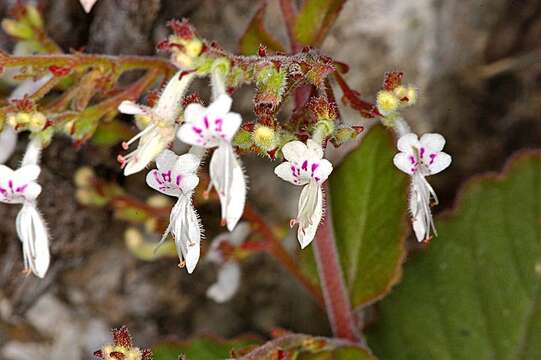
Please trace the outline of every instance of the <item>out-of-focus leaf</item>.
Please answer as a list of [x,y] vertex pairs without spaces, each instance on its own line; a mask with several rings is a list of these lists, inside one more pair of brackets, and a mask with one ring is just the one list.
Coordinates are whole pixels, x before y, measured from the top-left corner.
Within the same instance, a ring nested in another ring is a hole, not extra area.
[[227,341],[209,337],[201,337],[181,342],[176,342],[164,343],[153,346],[154,360],[168,360],[177,359],[181,353],[185,355],[186,359],[193,360],[227,359],[231,357],[231,351],[238,351],[242,349],[260,343],[254,338],[245,337]]
[[300,10],[296,22],[294,31],[297,41],[301,44],[319,47],[338,16],[346,0],[305,0],[303,6]]
[[529,152],[513,159],[502,175],[480,177],[469,181],[464,188],[453,211],[438,218],[436,222],[439,235],[424,252],[413,257],[406,266],[403,283],[380,305],[380,315],[376,326],[369,334],[369,345],[381,359],[442,359],[541,359],[541,152]]
[[284,47],[264,28],[264,19],[267,3],[264,1],[252,19],[240,40],[240,52],[245,55],[252,55],[257,54],[261,44],[266,47],[266,48],[275,52],[284,52]]
[[407,211],[408,178],[395,168],[392,160],[396,151],[392,134],[381,126],[375,126],[367,133],[359,147],[352,151],[334,171],[330,179],[330,201],[335,235],[347,286],[350,292],[353,306],[361,306],[370,303],[386,294],[401,276],[401,264],[405,253],[404,242],[408,232]]
[[109,122],[101,122],[98,126],[91,139],[92,143],[99,146],[110,146],[115,145],[127,139],[130,139],[134,134],[134,132],[130,126],[119,121],[113,121]]
[[290,334],[270,341],[257,348],[240,358],[242,360],[266,360],[285,359],[308,360],[376,360],[368,350],[350,342],[338,339],[311,336],[300,334]]

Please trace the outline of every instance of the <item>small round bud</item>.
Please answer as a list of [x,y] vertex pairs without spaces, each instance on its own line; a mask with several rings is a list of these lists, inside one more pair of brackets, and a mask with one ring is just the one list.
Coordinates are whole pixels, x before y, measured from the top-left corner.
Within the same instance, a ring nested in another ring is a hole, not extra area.
[[377,107],[380,113],[385,116],[394,112],[397,110],[400,104],[400,101],[398,97],[390,91],[383,90],[378,92],[376,101],[377,103]]
[[408,105],[413,105],[417,102],[418,92],[416,88],[412,87],[408,87],[406,96],[408,99]]
[[335,124],[333,120],[331,119],[320,119],[316,124],[316,132],[320,132],[324,139],[330,136],[334,133],[335,128]]
[[156,208],[162,208],[170,206],[170,202],[168,198],[162,195],[153,195],[148,198],[146,202],[149,205]]
[[276,147],[277,143],[276,135],[276,131],[272,128],[267,126],[257,124],[252,134],[252,138],[255,144],[260,148],[266,151],[268,151]]
[[31,120],[31,116],[29,113],[23,112],[19,112],[16,114],[16,118],[15,120],[18,126],[19,125],[25,125],[29,124]]
[[75,174],[74,177],[74,183],[75,183],[77,187],[87,187],[91,186],[92,182],[92,181],[95,177],[95,174],[91,167],[82,167],[78,169],[77,169]]
[[242,149],[246,149],[250,147],[253,143],[252,136],[251,132],[241,128],[237,132],[233,140],[233,144],[236,146],[240,147]]
[[90,205],[94,204],[94,194],[92,191],[85,189],[77,189],[75,195],[76,198],[78,202],[84,205]]
[[47,123],[47,119],[45,115],[40,112],[34,112],[28,115],[30,115],[29,125],[29,129],[33,132],[37,132],[43,130],[43,129]]
[[394,94],[401,100],[407,98],[407,96],[408,88],[405,87],[401,85],[399,86],[397,86],[393,91]]

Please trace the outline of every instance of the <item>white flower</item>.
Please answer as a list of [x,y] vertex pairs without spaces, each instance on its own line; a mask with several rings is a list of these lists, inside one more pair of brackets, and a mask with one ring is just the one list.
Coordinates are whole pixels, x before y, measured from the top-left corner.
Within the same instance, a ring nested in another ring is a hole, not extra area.
[[178,197],[178,200],[171,212],[169,225],[162,238],[161,243],[165,241],[170,231],[174,236],[178,255],[182,265],[185,265],[188,273],[192,273],[199,259],[200,253],[201,227],[199,217],[192,204],[192,195],[193,191],[199,182],[196,172],[199,166],[200,161],[198,157],[192,154],[186,154],[178,156],[169,150],[164,150],[156,159],[157,168],[148,173],[146,179],[148,185],[154,189],[166,195]]
[[231,299],[237,291],[240,285],[241,272],[239,263],[234,258],[230,257],[223,253],[223,248],[228,246],[234,248],[241,246],[251,232],[249,223],[239,223],[233,232],[224,233],[215,238],[212,242],[206,257],[206,261],[214,263],[219,266],[217,281],[207,289],[207,296],[216,302],[221,303],[225,302]]
[[131,101],[123,101],[118,108],[121,113],[132,115],[138,115],[146,118],[149,123],[140,133],[127,142],[123,143],[123,147],[127,150],[132,143],[139,139],[139,143],[137,149],[125,156],[119,156],[119,159],[125,168],[123,173],[127,176],[138,172],[142,170],[175,139],[176,121],[180,114],[182,105],[181,101],[187,88],[193,79],[194,74],[182,74],[182,72],[177,72],[169,81],[167,85],[161,94],[157,103],[153,108],[137,104]]
[[11,204],[24,204],[17,217],[16,224],[17,232],[23,246],[23,252],[25,268],[30,270],[38,277],[43,278],[48,268],[50,260],[50,256],[48,247],[48,233],[44,222],[40,214],[36,208],[36,199],[41,192],[41,186],[36,182],[41,170],[39,166],[35,164],[29,164],[23,166],[15,171],[4,165],[0,165],[0,202]]
[[86,13],[89,13],[97,1],[98,0],[80,0],[80,2]]
[[314,237],[323,214],[323,193],[321,188],[321,184],[326,181],[333,169],[332,164],[327,160],[323,158],[323,148],[316,142],[310,139],[305,144],[299,141],[293,141],[283,145],[282,152],[286,161],[279,165],[275,169],[275,174],[284,180],[296,185],[304,186],[300,196],[298,207],[298,214],[296,219],[292,220],[291,225],[299,224],[297,235],[301,248],[305,248],[312,241]]
[[242,121],[241,115],[229,111],[233,100],[226,94],[222,94],[211,104],[207,108],[195,103],[187,106],[184,115],[184,123],[178,131],[178,138],[185,143],[209,149],[217,147],[212,156],[210,163],[210,171],[211,183],[216,189],[220,199],[223,222],[227,224],[228,230],[232,231],[243,214],[246,195],[246,182],[240,161],[237,157],[232,146],[231,142]]
[[438,201],[436,194],[425,178],[427,176],[441,172],[449,166],[451,162],[451,156],[442,151],[445,144],[445,138],[439,134],[424,134],[419,141],[417,134],[409,133],[400,137],[397,143],[397,147],[401,152],[395,155],[393,161],[396,167],[411,176],[410,202],[410,209],[414,231],[419,242],[430,240],[430,228],[436,235],[436,230],[434,224],[430,208],[430,203],[432,197],[436,205]]
[[0,164],[5,163],[13,153],[15,149],[17,142],[17,133],[10,126],[4,125],[4,129],[0,133]]

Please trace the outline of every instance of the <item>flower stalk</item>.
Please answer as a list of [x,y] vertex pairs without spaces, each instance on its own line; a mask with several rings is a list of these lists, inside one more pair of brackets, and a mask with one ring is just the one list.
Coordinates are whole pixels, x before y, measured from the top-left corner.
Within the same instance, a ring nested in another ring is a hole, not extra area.
[[[356,342],[360,342],[362,339],[354,320],[354,316],[348,292],[346,287],[333,232],[331,216],[331,211],[328,209],[317,231],[314,243],[314,252],[319,274],[325,305],[334,336]],[[323,184],[324,191],[328,194],[328,184]],[[330,206],[328,201],[327,207]]]

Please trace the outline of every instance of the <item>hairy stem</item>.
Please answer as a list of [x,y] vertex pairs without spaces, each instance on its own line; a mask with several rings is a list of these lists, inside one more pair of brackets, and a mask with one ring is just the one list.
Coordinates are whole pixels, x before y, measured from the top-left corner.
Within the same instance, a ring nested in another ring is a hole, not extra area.
[[[333,333],[337,337],[346,339],[357,342],[361,341],[361,337],[355,323],[354,316],[346,287],[332,228],[331,213],[329,206],[329,201],[327,201],[328,210],[324,218],[317,231],[314,243],[314,251],[327,312]],[[323,186],[328,197],[328,186],[326,182]]]
[[269,246],[266,251],[273,256],[276,260],[280,262],[291,275],[296,278],[321,306],[324,306],[323,296],[320,290],[303,274],[294,260],[285,249],[279,239],[274,234],[271,228],[269,227],[256,210],[249,206],[247,206],[245,210],[245,218],[259,226],[257,230],[265,239]]

